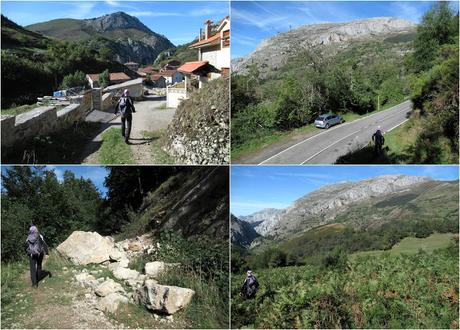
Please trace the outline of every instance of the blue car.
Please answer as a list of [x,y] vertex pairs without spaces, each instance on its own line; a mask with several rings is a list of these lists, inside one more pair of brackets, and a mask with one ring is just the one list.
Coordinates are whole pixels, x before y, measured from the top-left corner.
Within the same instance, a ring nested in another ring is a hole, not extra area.
[[314,125],[319,128],[325,128],[327,129],[332,126],[335,125],[342,123],[344,121],[343,119],[340,115],[332,114],[325,114],[321,115],[315,120]]

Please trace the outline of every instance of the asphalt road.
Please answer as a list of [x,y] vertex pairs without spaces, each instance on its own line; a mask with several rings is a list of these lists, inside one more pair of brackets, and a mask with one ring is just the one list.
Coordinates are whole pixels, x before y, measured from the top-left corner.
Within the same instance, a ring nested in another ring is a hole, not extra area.
[[279,148],[268,148],[258,155],[255,163],[260,165],[271,164],[333,164],[341,156],[348,153],[351,150],[355,150],[364,146],[370,141],[373,134],[379,125],[384,133],[389,131],[400,125],[406,121],[409,113],[412,109],[412,103],[408,100],[391,108],[365,117],[351,122],[341,124],[333,127],[327,130],[320,130],[317,134],[308,137],[289,146],[285,146],[281,151]]

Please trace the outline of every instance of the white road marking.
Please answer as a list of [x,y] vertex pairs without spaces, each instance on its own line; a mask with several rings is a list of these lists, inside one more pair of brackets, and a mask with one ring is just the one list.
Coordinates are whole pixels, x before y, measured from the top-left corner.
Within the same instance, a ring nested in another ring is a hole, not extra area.
[[394,129],[400,126],[409,120],[409,118],[407,119],[393,127],[387,130],[386,132],[389,132]]
[[[389,111],[394,109],[396,107],[402,105],[406,105],[404,104],[411,101],[405,101],[393,107],[386,110],[381,111],[374,114],[368,115],[360,119],[342,124],[338,125],[335,127],[331,129],[329,129],[325,131],[312,136],[293,145],[285,149],[270,157],[258,164],[258,165],[262,165],[270,160],[287,151],[301,144],[321,135],[329,132],[352,123],[356,123],[358,122],[369,118]],[[382,118],[385,119],[387,118]]]
[[318,152],[311,156],[303,162],[300,164],[302,165],[304,164],[324,151],[328,149],[338,143],[356,133],[357,133],[362,130],[358,130],[344,137],[324,148]]

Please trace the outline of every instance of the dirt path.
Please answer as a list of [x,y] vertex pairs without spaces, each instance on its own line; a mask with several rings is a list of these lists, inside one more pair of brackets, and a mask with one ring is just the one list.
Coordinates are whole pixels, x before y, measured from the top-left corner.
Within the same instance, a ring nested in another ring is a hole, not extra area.
[[[148,136],[149,134],[167,128],[173,117],[175,112],[174,108],[164,109],[165,99],[158,97],[151,97],[143,101],[135,102],[136,111],[133,115],[133,121],[130,139],[130,144],[135,162],[139,164],[152,164],[152,152],[150,144],[156,138]],[[119,130],[121,126],[121,121],[119,116],[114,118],[112,113],[98,112],[94,111],[91,115],[90,121],[98,121],[102,123],[101,128],[97,135],[87,144],[83,152],[82,163],[94,164],[99,163],[98,156],[98,151],[102,143],[102,136],[106,130],[114,127]]]
[[72,280],[74,274],[69,270],[63,270],[58,272],[54,271],[51,277],[47,276],[39,282],[39,287],[36,289],[30,287],[30,274],[28,270],[23,274],[22,279],[26,284],[26,288],[23,292],[18,294],[18,299],[26,295],[31,299],[32,307],[18,307],[23,311],[15,317],[14,323],[11,324],[11,328],[41,328],[64,329],[111,329],[124,327],[114,320],[109,319],[102,311],[96,309],[97,303],[95,296],[91,291],[78,285]]
[[163,100],[155,100],[138,101],[135,105],[136,109],[136,113],[133,114],[133,121],[130,139],[130,144],[134,157],[135,162],[139,164],[152,164],[152,152],[150,144],[155,139],[144,134],[168,128],[167,127],[172,120],[176,109],[172,108],[163,109],[159,107],[164,107],[166,102]]

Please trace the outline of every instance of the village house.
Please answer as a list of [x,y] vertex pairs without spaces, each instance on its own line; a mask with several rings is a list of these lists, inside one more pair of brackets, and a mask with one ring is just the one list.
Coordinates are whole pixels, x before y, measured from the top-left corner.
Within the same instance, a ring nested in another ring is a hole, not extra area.
[[[110,73],[109,76],[109,85],[117,84],[125,82],[131,80],[131,78],[123,72],[117,72],[115,73]],[[88,81],[91,88],[95,88],[100,87],[99,84],[99,78],[100,74],[88,74],[87,73],[86,78]]]
[[131,70],[135,72],[137,72],[139,68],[139,64],[134,62],[128,62],[123,64],[125,65],[125,66]]
[[162,69],[161,71],[156,74],[163,76],[165,79],[167,85],[173,85],[177,83],[182,82],[184,78],[184,74],[180,72],[177,70],[168,70]]
[[230,18],[228,16],[220,21],[214,32],[212,28],[213,21],[207,20],[205,23],[205,28],[203,34],[200,28],[199,40],[195,43],[189,46],[189,48],[198,50],[198,61],[208,61],[208,63],[218,69],[221,73],[211,73],[209,78],[212,79],[220,76],[221,75],[228,75],[230,70]]
[[167,70],[176,70],[180,67],[181,63],[180,61],[176,60],[172,60],[170,61],[164,65],[162,69]]
[[160,75],[156,74],[155,74],[151,76],[150,75],[151,82],[152,80],[153,87],[158,88],[166,88],[166,82],[164,77]]
[[228,76],[230,72],[230,18],[227,16],[221,20],[215,29],[213,29],[213,22],[208,19],[205,23],[205,27],[204,32],[200,29],[198,41],[188,47],[198,50],[198,61],[187,62],[182,65],[176,70],[184,75],[185,79],[185,83],[180,86],[167,86],[167,90],[166,94],[168,107],[177,107],[181,101],[188,98],[191,91],[195,88],[201,88],[206,81],[224,76]]

